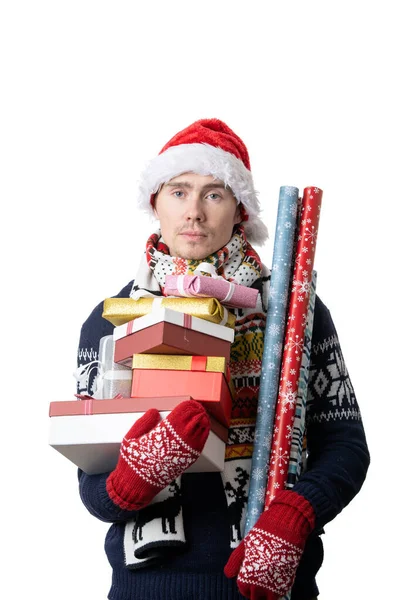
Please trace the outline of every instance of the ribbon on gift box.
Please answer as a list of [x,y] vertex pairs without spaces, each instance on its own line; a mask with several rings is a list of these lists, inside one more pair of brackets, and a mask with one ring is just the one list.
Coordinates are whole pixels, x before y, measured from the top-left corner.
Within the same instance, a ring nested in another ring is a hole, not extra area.
[[89,396],[79,394],[75,394],[75,395],[79,400],[81,404],[79,405],[83,405],[83,413],[81,414],[88,415],[93,415],[93,402],[94,398]]
[[[98,399],[92,396],[85,394],[74,394],[74,395],[77,399],[82,401],[87,400],[98,400]],[[124,397],[122,394],[118,393],[112,398],[113,400],[120,399]]]
[[132,361],[132,369],[152,369],[169,370],[186,371],[217,372],[223,372],[227,381],[230,382],[231,378],[230,370],[226,359],[222,357],[195,355],[179,355],[157,354],[134,354]]
[[[253,288],[227,281],[224,277],[218,275],[214,265],[204,262],[196,268],[193,275],[167,275],[165,282],[164,293],[166,296],[195,297],[204,297],[215,298],[220,302],[234,308],[255,308],[259,291]],[[201,275],[208,272],[209,276]]]
[[[182,326],[188,329],[192,329],[192,315],[187,314],[182,312],[183,316],[183,322]],[[124,336],[130,335],[135,331],[134,326],[135,328],[135,319],[133,319],[123,325],[126,325]],[[156,312],[157,308],[153,308],[154,312]],[[223,325],[222,321],[220,325]]]
[[[212,362],[215,357],[199,356],[192,356],[191,367],[191,371],[207,371],[207,363],[211,361]],[[228,364],[225,369],[225,376],[228,383],[232,382],[231,381],[231,374],[230,369]]]

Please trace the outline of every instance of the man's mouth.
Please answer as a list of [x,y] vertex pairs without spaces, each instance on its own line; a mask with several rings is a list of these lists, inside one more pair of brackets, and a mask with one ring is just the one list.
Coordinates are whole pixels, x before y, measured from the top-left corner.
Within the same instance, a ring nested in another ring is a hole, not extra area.
[[207,236],[206,235],[206,234],[196,231],[185,231],[180,234],[181,235],[190,239],[199,239]]

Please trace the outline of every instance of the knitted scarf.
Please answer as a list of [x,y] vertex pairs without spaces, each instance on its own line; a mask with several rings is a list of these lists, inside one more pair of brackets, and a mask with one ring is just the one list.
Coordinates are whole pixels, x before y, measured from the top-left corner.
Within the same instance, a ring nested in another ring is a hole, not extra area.
[[[248,242],[242,226],[236,226],[232,237],[228,244],[215,253],[201,260],[186,259],[171,256],[159,230],[149,237],[130,296],[135,299],[143,297],[162,296],[166,275],[193,274],[202,262],[211,264],[218,275],[229,281],[249,287],[255,287],[260,291],[255,309],[228,309],[236,315],[234,342],[231,347],[230,370],[236,393],[226,448],[224,470],[221,475],[226,497],[231,529],[230,545],[233,549],[239,544],[243,534],[248,491],[261,369],[270,272],[261,262],[258,255]],[[139,568],[158,558],[164,547],[185,545],[182,510],[180,504],[180,477],[158,495],[150,505],[138,512],[136,518],[126,524],[124,545],[126,565],[131,568]]]

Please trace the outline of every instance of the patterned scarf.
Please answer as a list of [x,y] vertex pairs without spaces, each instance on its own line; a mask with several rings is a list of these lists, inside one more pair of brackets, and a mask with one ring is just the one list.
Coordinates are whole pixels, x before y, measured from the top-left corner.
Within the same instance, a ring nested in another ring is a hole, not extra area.
[[[211,264],[219,275],[232,282],[250,287],[255,287],[260,291],[255,309],[229,309],[236,317],[234,341],[231,348],[230,370],[236,393],[225,456],[225,467],[221,474],[229,510],[231,531],[230,540],[231,548],[235,548],[242,538],[245,521],[245,511],[247,500],[260,379],[270,271],[261,263],[258,255],[248,242],[242,226],[237,226],[229,243],[215,253],[202,260],[186,259],[170,256],[169,251],[159,231],[150,236],[130,296],[135,299],[163,295],[166,275],[192,274],[202,262]],[[154,531],[162,532],[164,544],[172,539],[175,546],[185,543],[180,505],[180,477],[169,488],[155,498],[150,506],[140,511],[136,520],[127,524],[125,535],[125,551],[127,567],[137,568],[157,557],[158,534]],[[174,506],[174,533],[168,532],[162,524],[165,517],[166,499],[170,507]],[[139,529],[142,538],[137,534]]]

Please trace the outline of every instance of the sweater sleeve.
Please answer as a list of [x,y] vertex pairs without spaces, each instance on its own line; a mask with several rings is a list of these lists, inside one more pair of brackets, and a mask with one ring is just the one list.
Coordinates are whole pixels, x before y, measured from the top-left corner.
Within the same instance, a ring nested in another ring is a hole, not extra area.
[[328,309],[317,296],[315,309],[308,389],[306,434],[307,444],[307,460],[306,467],[293,489],[307,499],[315,510],[317,530],[330,521],[352,500],[362,487],[369,466],[370,458],[361,415],[352,384],[344,361],[335,327]]
[[136,515],[136,511],[129,511],[123,510],[113,503],[108,494],[106,488],[106,481],[109,473],[94,475],[88,475],[78,468],[79,491],[81,499],[87,509],[92,515],[105,522],[125,522],[131,519]]
[[[94,384],[98,370],[98,364],[100,339],[106,335],[111,335],[113,331],[113,325],[102,317],[103,307],[103,301],[95,307],[95,308],[82,326],[81,330],[77,361],[79,366],[88,365],[84,375],[78,383],[77,389],[78,393],[92,395],[94,388]],[[78,469],[79,492],[83,503],[91,514],[105,522],[122,522],[132,519],[134,512],[122,510],[111,501],[106,490],[106,482],[109,472],[97,475],[89,475]],[[126,285],[116,297],[128,297],[133,281]]]

